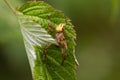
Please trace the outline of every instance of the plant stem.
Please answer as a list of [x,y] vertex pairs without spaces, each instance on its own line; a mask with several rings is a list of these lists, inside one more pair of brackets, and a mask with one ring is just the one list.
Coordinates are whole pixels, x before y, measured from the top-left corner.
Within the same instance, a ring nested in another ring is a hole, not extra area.
[[16,10],[14,8],[8,0],[4,0],[6,3],[10,8],[13,12],[15,14],[16,14]]

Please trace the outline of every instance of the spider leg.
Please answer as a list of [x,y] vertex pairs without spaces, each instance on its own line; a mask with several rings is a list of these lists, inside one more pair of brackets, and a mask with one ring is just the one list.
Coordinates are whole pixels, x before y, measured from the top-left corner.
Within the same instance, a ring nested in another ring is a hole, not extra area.
[[61,48],[62,52],[62,65],[66,59],[68,54],[67,49],[67,44],[65,40],[63,42],[62,40],[63,48]]
[[63,48],[61,49],[62,51],[62,64],[61,62],[62,66],[67,57],[67,50]]
[[51,31],[55,31],[55,29],[53,28],[51,23],[49,19],[48,21],[48,29]]
[[42,62],[45,62],[47,53],[47,49],[53,44],[49,43],[45,46],[43,54]]
[[47,16],[48,20],[48,29],[51,31],[55,31],[55,30],[52,25],[50,19],[50,15],[52,14],[48,14]]

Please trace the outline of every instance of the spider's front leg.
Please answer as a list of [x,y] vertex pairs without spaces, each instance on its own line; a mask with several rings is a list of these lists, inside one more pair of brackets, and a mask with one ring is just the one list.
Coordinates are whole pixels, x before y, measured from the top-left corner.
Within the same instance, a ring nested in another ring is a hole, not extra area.
[[53,44],[49,43],[45,46],[43,53],[43,55],[42,62],[44,63],[46,59],[47,51],[47,49]]
[[[45,46],[43,53],[43,57],[42,62],[45,62],[47,54],[47,49],[53,44],[49,43]],[[54,30],[52,26],[50,21],[48,21],[48,28],[50,31],[54,31]]]

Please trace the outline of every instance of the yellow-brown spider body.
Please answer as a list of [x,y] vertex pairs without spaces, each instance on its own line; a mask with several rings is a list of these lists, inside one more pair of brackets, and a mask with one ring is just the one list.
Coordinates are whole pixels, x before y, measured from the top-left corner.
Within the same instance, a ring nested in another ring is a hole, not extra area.
[[[54,31],[55,30],[56,34],[55,32],[55,39],[57,43],[55,44],[61,48],[62,58],[62,64],[63,64],[67,56],[67,43],[65,39],[65,38],[64,34],[65,36],[64,28],[66,24],[65,23],[61,23],[55,28],[57,29],[52,30],[54,29],[52,27],[49,23],[49,26],[48,26],[51,31]],[[47,54],[46,49],[48,48],[53,44],[47,44],[44,50],[44,54],[43,59],[44,61],[46,57],[46,52]]]
[[62,57],[62,64],[63,64],[67,56],[67,43],[64,36],[65,35],[64,28],[66,24],[63,23],[59,24],[56,28],[56,34],[55,38],[57,42],[57,45],[61,47]]

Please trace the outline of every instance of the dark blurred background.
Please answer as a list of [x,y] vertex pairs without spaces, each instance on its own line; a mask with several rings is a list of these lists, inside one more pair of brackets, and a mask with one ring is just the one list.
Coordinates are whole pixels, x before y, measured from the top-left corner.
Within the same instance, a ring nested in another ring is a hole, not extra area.
[[[72,22],[75,26],[75,27],[77,34],[77,38],[76,55],[80,64],[80,65],[77,70],[77,80],[120,80],[120,0],[43,0],[45,1],[53,6],[58,9],[62,10],[65,14],[67,16],[72,20]],[[27,57],[25,50],[19,25],[15,16],[5,3],[4,0],[0,0],[0,80],[32,80],[31,75],[30,69]],[[28,0],[9,0],[15,7],[22,4]]]

